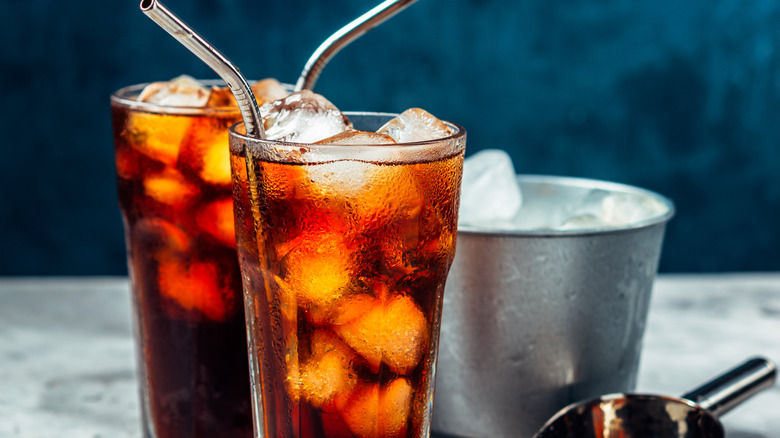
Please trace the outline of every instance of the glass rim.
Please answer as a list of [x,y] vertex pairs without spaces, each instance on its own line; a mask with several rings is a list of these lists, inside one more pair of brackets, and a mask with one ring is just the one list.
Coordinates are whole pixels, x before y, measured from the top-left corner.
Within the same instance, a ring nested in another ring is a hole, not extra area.
[[[325,150],[332,149],[345,150],[357,148],[394,149],[429,146],[434,144],[456,142],[465,137],[467,133],[464,127],[458,124],[443,120],[441,121],[454,130],[453,134],[440,138],[429,140],[400,143],[386,144],[351,144],[347,145],[292,142],[277,140],[260,139],[249,136],[243,132],[239,132],[237,128],[244,130],[244,124],[242,120],[229,126],[228,130],[230,138],[237,138],[245,142],[260,144],[266,144],[287,149],[294,150],[315,148]],[[342,111],[350,119],[355,116],[385,117],[392,118],[398,116],[398,113],[361,111]]]
[[[162,105],[148,102],[141,102],[130,98],[130,96],[137,95],[147,86],[155,82],[167,82],[165,81],[154,81],[150,82],[140,83],[123,87],[112,93],[110,97],[111,103],[117,105],[135,110],[151,113],[177,115],[201,115],[224,114],[240,114],[240,110],[238,106],[187,106]],[[217,79],[211,79],[207,80],[195,79],[200,83],[207,87],[216,86],[226,87],[225,81]]]

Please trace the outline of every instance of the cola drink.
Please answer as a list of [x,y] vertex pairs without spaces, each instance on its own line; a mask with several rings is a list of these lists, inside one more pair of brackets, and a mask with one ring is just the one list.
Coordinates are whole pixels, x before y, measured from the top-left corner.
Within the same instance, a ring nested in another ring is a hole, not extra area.
[[[329,110],[310,110],[337,121],[343,131],[329,138],[303,143],[274,139],[257,140],[241,134],[242,125],[233,126],[230,134],[238,249],[247,304],[247,318],[257,437],[347,437],[372,438],[422,437],[428,436],[443,289],[455,249],[459,192],[466,132],[456,125],[442,123],[420,109],[395,117],[378,114],[351,115],[343,124]],[[287,139],[300,137],[294,130],[266,129]],[[304,121],[303,130],[315,122]],[[423,132],[409,132],[423,126]]]
[[[133,296],[144,436],[160,438],[181,437],[252,437],[252,421],[242,288],[236,252],[227,128],[242,118],[228,88],[204,85],[184,76],[171,81],[127,87],[113,94],[111,102],[119,203],[124,221],[128,264]],[[261,80],[254,88],[260,98],[277,98],[281,84]]]

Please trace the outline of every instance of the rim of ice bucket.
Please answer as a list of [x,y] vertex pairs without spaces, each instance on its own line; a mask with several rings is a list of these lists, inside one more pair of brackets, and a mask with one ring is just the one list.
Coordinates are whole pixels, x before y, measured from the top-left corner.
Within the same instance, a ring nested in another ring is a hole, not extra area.
[[470,225],[458,225],[458,234],[468,235],[517,237],[569,237],[620,233],[648,228],[668,222],[676,212],[674,204],[670,199],[656,192],[627,184],[587,178],[550,175],[524,174],[517,174],[517,181],[547,183],[591,189],[601,189],[616,192],[635,194],[650,197],[663,204],[667,208],[664,213],[639,221],[624,225],[616,226],[611,225],[567,230],[545,229],[537,229],[515,230],[491,226],[485,227]]

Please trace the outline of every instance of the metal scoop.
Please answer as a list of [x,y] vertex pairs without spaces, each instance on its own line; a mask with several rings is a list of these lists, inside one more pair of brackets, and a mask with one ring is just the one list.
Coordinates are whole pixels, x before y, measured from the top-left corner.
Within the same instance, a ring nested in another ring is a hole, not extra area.
[[753,358],[683,395],[681,398],[656,395],[626,394],[614,394],[570,405],[551,418],[534,437],[537,438],[643,438],[647,437],[666,438],[680,437],[689,438],[699,437],[724,438],[724,430],[718,418],[754,394],[773,385],[776,375],[776,365],[765,358]]

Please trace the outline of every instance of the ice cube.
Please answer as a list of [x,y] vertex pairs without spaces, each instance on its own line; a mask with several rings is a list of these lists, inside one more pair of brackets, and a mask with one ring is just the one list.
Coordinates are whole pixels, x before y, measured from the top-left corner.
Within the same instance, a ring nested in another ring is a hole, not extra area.
[[639,194],[616,192],[600,189],[592,189],[582,199],[560,206],[551,216],[551,228],[567,230],[622,226],[642,221],[661,214],[665,211],[666,207],[654,199]]
[[[373,164],[358,161],[342,160],[308,167],[309,178],[316,187],[332,192],[332,196],[343,198],[348,197],[359,198],[364,200],[374,195],[363,193],[364,190],[380,189],[383,184],[388,184],[383,179],[382,169]],[[347,131],[319,141],[316,144],[353,145],[378,145],[395,144],[394,140],[386,135],[363,131]]]
[[225,87],[211,86],[210,93],[208,99],[205,105],[207,107],[238,107],[237,102],[229,87]]
[[168,165],[174,165],[177,161],[182,142],[191,125],[191,118],[183,116],[162,116],[158,114],[139,112],[130,112],[126,123],[125,134],[133,148],[152,159]]
[[351,276],[352,263],[343,236],[337,233],[325,234],[311,233],[298,240],[299,244],[289,250],[283,260],[285,274],[283,280],[296,297],[306,303],[318,306],[327,306],[337,300],[347,292]]
[[331,401],[337,394],[350,388],[356,379],[348,363],[344,362],[342,357],[337,353],[333,352],[312,359],[302,367],[300,372],[301,386],[301,395],[315,407],[319,408],[324,404]]
[[360,386],[350,398],[347,405],[341,415],[352,432],[359,438],[397,438],[405,435],[408,424],[408,416],[410,411],[413,393],[411,385],[405,378],[397,378],[384,387],[377,383],[368,383]]
[[452,130],[444,123],[426,111],[418,108],[412,108],[407,110],[388,122],[376,132],[387,135],[393,138],[398,143],[403,143],[433,140],[446,137],[452,135]]
[[312,143],[351,129],[351,123],[334,105],[322,96],[314,93],[309,90],[304,90],[290,94],[283,99],[264,104],[261,109],[267,139],[303,143]]
[[612,193],[605,197],[601,204],[601,218],[607,223],[613,226],[617,226],[626,225],[649,219],[662,214],[668,209],[660,202],[648,196],[643,196],[638,194],[624,193]]
[[581,229],[602,227],[606,225],[601,216],[602,204],[603,200],[609,195],[609,191],[601,189],[592,189],[580,197],[576,197],[572,200],[556,199],[551,199],[546,209],[548,214],[546,224],[549,229],[574,230]]
[[194,119],[182,142],[182,147],[180,154],[179,164],[190,168],[204,181],[210,184],[226,186],[231,186],[230,156],[228,142],[228,135],[222,120],[212,118],[203,117]]
[[488,224],[492,221],[503,221],[508,220],[515,216],[522,205],[522,196],[511,159],[507,153],[501,150],[493,149],[487,149],[479,152],[466,159],[463,166],[459,219],[459,224],[476,225]]
[[319,192],[318,196],[347,203],[349,211],[355,220],[363,224],[387,224],[395,218],[408,220],[418,216],[424,201],[417,186],[417,181],[409,166],[382,166],[358,161],[344,160],[334,162],[307,166],[307,172],[312,188]]
[[353,198],[360,196],[361,192],[368,187],[372,171],[375,165],[357,161],[343,160],[334,162],[312,165],[306,167],[307,175],[312,184],[313,188],[327,192],[329,197],[334,197],[338,199]]
[[373,308],[351,322],[335,327],[336,333],[351,347],[366,360],[373,369],[378,369],[381,362],[386,363],[392,371],[398,374],[408,374],[416,367],[424,353],[424,347],[428,338],[428,325],[425,316],[412,298],[401,294],[385,302],[377,300]]
[[202,107],[206,105],[210,95],[210,90],[192,77],[186,75],[182,75],[167,82],[154,82],[146,86],[139,95],[137,99],[138,101],[151,103],[164,106],[189,107]]
[[206,262],[195,262],[185,265],[183,259],[166,259],[159,262],[158,279],[161,294],[171,299],[184,309],[199,311],[208,318],[215,321],[225,321],[234,311],[234,303],[233,290],[221,283],[218,270],[214,264]]
[[384,226],[396,220],[408,221],[418,217],[421,211],[423,203],[423,198],[417,185],[417,179],[413,173],[411,166],[373,166],[367,177],[367,189],[362,192],[355,207],[358,216],[369,224]]
[[166,169],[161,172],[150,176],[143,180],[143,185],[146,195],[158,202],[169,205],[176,206],[187,204],[198,192],[197,187],[192,184],[179,172],[173,169]]
[[118,177],[125,179],[134,179],[142,175],[144,168],[141,162],[140,163],[142,155],[138,154],[133,148],[125,147],[122,147],[115,149],[115,165]]
[[563,221],[561,225],[556,228],[564,230],[576,230],[602,227],[606,225],[602,219],[595,215],[586,213],[569,217]]
[[286,88],[277,80],[272,78],[268,78],[256,82],[251,85],[251,89],[259,105],[262,105],[267,102],[271,102],[282,99],[290,94],[287,88]]
[[199,165],[198,173],[201,179],[206,182],[217,185],[231,185],[230,163],[229,150],[227,144],[221,136],[215,139],[215,141],[207,144],[203,151]]
[[362,131],[347,131],[333,136],[317,142],[317,144],[355,145],[373,145],[394,144],[397,142],[391,137],[384,134]]
[[327,403],[333,402],[337,395],[351,390],[357,381],[357,377],[352,367],[352,363],[355,357],[348,347],[329,331],[318,330],[312,335],[311,356],[302,366],[300,372],[300,394],[315,407],[321,407]]
[[236,248],[235,229],[235,225],[233,213],[233,204],[231,198],[223,198],[211,202],[201,207],[196,215],[196,221],[199,227],[209,235],[225,246],[232,248]]
[[169,222],[159,218],[149,218],[138,221],[133,227],[133,241],[143,248],[155,248],[162,252],[170,254],[178,254],[182,255],[188,253],[191,248],[191,241],[189,236],[179,227]]
[[368,294],[355,294],[346,297],[339,302],[337,308],[331,318],[331,323],[334,325],[340,325],[349,323],[369,312],[375,305],[375,298]]
[[[251,85],[251,89],[259,106],[267,102],[271,102],[285,97],[290,93],[287,89],[275,79],[270,78],[256,82]],[[212,86],[208,100],[205,106],[210,107],[239,107],[233,93],[229,87]]]

